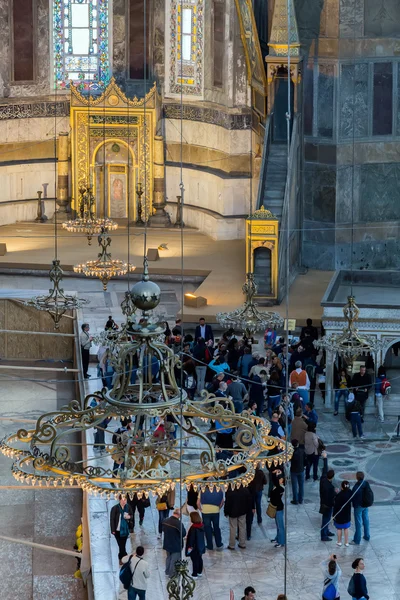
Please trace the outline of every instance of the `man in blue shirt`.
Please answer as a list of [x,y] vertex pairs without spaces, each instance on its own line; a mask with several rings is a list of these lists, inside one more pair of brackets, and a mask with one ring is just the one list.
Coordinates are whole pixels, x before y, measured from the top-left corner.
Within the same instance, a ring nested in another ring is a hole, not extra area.
[[361,541],[362,526],[364,529],[364,540],[369,541],[370,539],[370,533],[369,514],[368,507],[363,506],[363,497],[364,487],[369,486],[368,482],[364,480],[364,472],[359,471],[356,474],[357,481],[352,490],[353,497],[352,502],[354,510],[355,530],[354,539],[349,543],[352,545],[359,545]]
[[310,402],[305,405],[305,408],[303,416],[307,421],[307,423],[313,423],[317,424],[318,422],[318,417],[317,413]]
[[223,546],[220,525],[219,526],[220,516],[220,510],[224,503],[224,498],[222,490],[216,491],[218,490],[214,487],[212,491],[207,487],[205,491],[200,494],[200,505],[203,520],[207,546],[207,550],[213,550],[213,536],[214,534],[217,550],[222,550]]

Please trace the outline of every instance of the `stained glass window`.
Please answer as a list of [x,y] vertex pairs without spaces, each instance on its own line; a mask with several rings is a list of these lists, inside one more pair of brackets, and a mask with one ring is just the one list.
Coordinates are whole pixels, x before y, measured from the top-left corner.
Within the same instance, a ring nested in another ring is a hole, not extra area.
[[197,96],[202,96],[203,92],[203,0],[170,0],[167,15],[167,24],[169,21],[170,35],[170,54],[168,58],[167,68],[169,72],[169,93],[179,95],[181,92],[186,95]]
[[107,85],[109,78],[108,16],[108,0],[53,0],[53,32],[55,83],[56,89],[63,89],[68,88],[71,80],[75,83],[81,82],[81,90],[100,91]]

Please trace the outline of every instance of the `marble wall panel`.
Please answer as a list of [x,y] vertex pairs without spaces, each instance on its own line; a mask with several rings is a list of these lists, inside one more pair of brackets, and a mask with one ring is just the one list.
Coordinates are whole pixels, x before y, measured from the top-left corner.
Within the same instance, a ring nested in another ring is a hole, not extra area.
[[342,167],[337,170],[336,204],[336,223],[348,223],[352,221],[353,199],[353,177],[354,169],[351,167]]
[[368,121],[369,103],[370,99],[368,93],[368,63],[360,63],[355,65],[347,64],[342,64],[339,89],[340,93],[339,124],[340,138],[347,139],[354,137],[366,137],[368,134]]
[[336,168],[310,163],[305,163],[305,169],[304,192],[304,217],[306,220],[326,222],[331,223],[335,222],[336,173]]
[[324,138],[332,138],[334,133],[333,129],[334,117],[334,95],[335,73],[335,68],[333,64],[323,63],[319,65],[318,84],[318,98],[317,102],[318,108],[318,136]]
[[364,6],[364,35],[370,37],[383,37],[388,36],[393,37],[397,37],[399,33],[400,13],[400,3],[396,0],[381,0],[378,2],[375,0],[364,0],[365,5]]
[[383,163],[381,164],[365,164],[360,167],[361,174],[360,187],[360,203],[359,216],[360,220],[368,222],[377,222],[395,220],[400,220],[400,188],[399,184],[400,176],[400,164],[390,163]]
[[364,0],[340,0],[340,11],[339,32],[341,38],[353,38],[362,37],[364,34]]
[[[183,121],[183,129],[184,141],[188,144],[205,147],[221,151],[227,154],[238,155],[249,153],[250,147],[250,135],[249,131],[241,130],[230,130],[206,123],[200,124],[196,122]],[[180,130],[179,121],[167,119],[165,122],[165,134],[167,143],[180,143]]]

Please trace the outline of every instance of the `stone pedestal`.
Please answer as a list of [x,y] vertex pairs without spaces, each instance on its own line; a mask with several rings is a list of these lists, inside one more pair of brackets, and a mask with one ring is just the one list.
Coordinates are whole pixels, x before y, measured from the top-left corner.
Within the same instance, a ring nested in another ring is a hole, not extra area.
[[71,211],[70,200],[68,196],[68,178],[69,168],[68,145],[68,133],[60,133],[58,139],[58,151],[57,174],[57,209],[53,217],[53,223],[56,218],[58,224],[71,218]]
[[164,210],[166,205],[165,198],[165,177],[164,154],[164,141],[162,136],[155,136],[154,141],[154,184],[153,207],[155,209],[155,213],[149,218],[149,225],[152,227],[157,227],[162,228],[171,226],[169,214]]

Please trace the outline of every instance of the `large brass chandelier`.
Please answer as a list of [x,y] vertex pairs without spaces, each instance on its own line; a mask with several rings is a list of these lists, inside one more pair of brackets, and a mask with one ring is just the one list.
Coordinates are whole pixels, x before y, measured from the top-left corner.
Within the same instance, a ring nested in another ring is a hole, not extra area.
[[95,198],[92,191],[92,186],[88,185],[82,185],[79,190],[79,204],[78,213],[75,219],[63,223],[62,227],[70,232],[78,233],[82,233],[86,235],[90,246],[91,244],[93,236],[105,231],[112,231],[118,229],[118,224],[108,217],[96,218],[95,211]]
[[242,287],[242,290],[245,296],[245,302],[239,307],[230,312],[221,312],[216,314],[217,321],[224,327],[231,328],[244,332],[247,337],[252,337],[257,331],[264,330],[270,327],[272,328],[281,327],[283,324],[283,319],[278,313],[269,311],[263,312],[259,311],[254,298],[257,293],[257,286],[255,282],[253,273],[246,273],[246,281]]
[[106,291],[109,280],[114,277],[126,275],[128,272],[133,272],[136,267],[118,259],[113,259],[110,251],[111,239],[107,234],[107,230],[103,227],[99,236],[98,237],[98,242],[101,249],[96,260],[92,260],[74,266],[74,272],[83,274],[88,277],[92,276],[100,279],[103,285],[103,290]]
[[[137,495],[161,494],[170,489],[180,485],[202,489],[206,487],[226,488],[249,484],[254,475],[254,465],[264,459],[269,466],[281,464],[291,459],[292,447],[284,441],[269,435],[270,427],[268,421],[244,411],[240,414],[235,413],[233,402],[227,398],[219,398],[204,391],[200,400],[192,401],[177,384],[175,370],[180,367],[179,357],[159,339],[164,329],[163,322],[152,319],[152,312],[160,300],[160,287],[149,280],[145,263],[143,280],[134,285],[131,291],[132,298],[141,315],[131,321],[131,340],[122,346],[119,351],[113,387],[110,391],[104,389],[86,397],[83,403],[73,401],[58,411],[42,415],[33,430],[20,430],[2,441],[0,450],[6,455],[15,459],[11,470],[18,481],[34,485],[61,486],[79,485],[84,491],[109,498],[122,494]],[[89,451],[87,459],[76,455],[76,445],[70,441],[86,435],[96,427],[100,429],[107,418],[121,419],[130,424],[118,437],[115,443],[106,442],[107,456],[99,460]],[[212,421],[218,421],[222,427],[233,430],[233,448],[213,447],[207,425]],[[168,423],[176,424],[179,433],[176,440],[169,432]],[[165,430],[153,427],[155,419],[165,423]],[[179,435],[188,437],[188,445],[183,448]]]
[[347,322],[342,331],[338,333],[331,333],[314,342],[315,348],[325,350],[334,354],[338,354],[343,357],[352,360],[358,357],[369,353],[376,354],[384,345],[383,341],[368,335],[360,333],[356,325],[360,312],[353,296],[348,296],[348,302],[343,308],[344,317]]
[[49,295],[41,295],[34,297],[29,300],[24,302],[25,305],[35,308],[39,310],[48,312],[53,319],[55,328],[59,329],[61,319],[66,312],[78,309],[89,303],[88,300],[79,298],[76,296],[66,295],[60,285],[63,278],[63,271],[60,266],[60,262],[57,258],[52,261],[52,266],[49,272],[49,278],[53,287],[49,289]]

